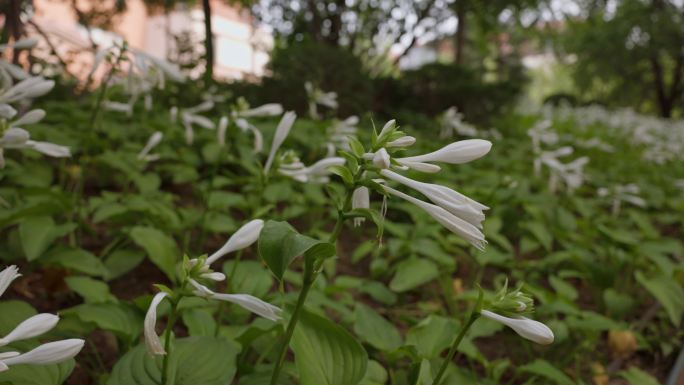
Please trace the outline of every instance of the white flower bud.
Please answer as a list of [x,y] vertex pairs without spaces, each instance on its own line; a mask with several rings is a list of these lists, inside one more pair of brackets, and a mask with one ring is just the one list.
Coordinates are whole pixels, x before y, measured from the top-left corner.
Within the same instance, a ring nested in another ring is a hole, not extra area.
[[59,321],[59,317],[53,314],[42,313],[33,316],[23,321],[4,337],[0,339],[0,347],[16,341],[32,338],[43,334],[55,327]]
[[264,221],[260,219],[255,219],[244,225],[232,235],[226,243],[217,251],[207,258],[205,264],[210,265],[221,257],[229,253],[246,248],[256,242],[264,225]]
[[534,320],[523,317],[517,318],[511,318],[500,315],[487,310],[484,310],[480,313],[485,317],[503,324],[509,327],[522,337],[539,344],[546,345],[553,343],[554,339],[553,333],[549,327],[542,323]]
[[390,155],[388,153],[385,148],[380,148],[373,156],[373,157],[372,161],[373,165],[381,169],[386,169],[390,167],[391,163],[390,159]]
[[85,341],[81,339],[66,339],[68,340],[57,341],[44,344],[26,353],[18,355],[14,355],[8,358],[2,358],[0,361],[0,371],[6,370],[7,367],[12,365],[27,364],[46,365],[59,363],[74,357],[80,352],[84,345]]
[[152,299],[144,320],[144,337],[146,346],[149,352],[154,355],[165,355],[166,353],[160,339],[155,330],[157,315],[157,308],[162,301],[168,294],[165,292],[159,292]]

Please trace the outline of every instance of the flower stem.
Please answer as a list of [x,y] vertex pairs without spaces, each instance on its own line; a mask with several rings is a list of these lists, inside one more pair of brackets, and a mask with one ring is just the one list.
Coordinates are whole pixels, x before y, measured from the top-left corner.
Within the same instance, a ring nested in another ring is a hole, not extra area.
[[165,342],[164,346],[166,353],[163,358],[162,371],[161,376],[161,384],[166,385],[168,380],[168,366],[171,353],[172,355],[171,337],[172,331],[176,321],[177,315],[177,302],[173,302],[170,313],[165,330]]
[[459,345],[463,339],[468,330],[479,317],[479,312],[472,311],[466,323],[452,344],[449,350],[447,357],[442,364],[437,375],[433,380],[432,385],[438,385],[442,379],[450,362],[452,362],[454,356]]
[[291,317],[288,324],[284,338],[283,344],[280,350],[278,360],[272,374],[270,385],[277,385],[279,377],[292,336],[310,289],[314,282],[317,274],[314,270],[312,262],[306,261],[302,289],[299,294],[298,299]]
[[[312,286],[320,270],[320,265],[309,259],[305,259],[305,264],[302,290],[300,292],[293,312],[288,324],[277,362],[272,375],[270,385],[276,385],[278,381],[289,345],[305,301]],[[342,230],[345,218],[345,212],[350,210],[354,188],[350,188],[347,192],[343,208],[339,210],[337,220],[332,232],[329,237],[329,242],[334,244]]]

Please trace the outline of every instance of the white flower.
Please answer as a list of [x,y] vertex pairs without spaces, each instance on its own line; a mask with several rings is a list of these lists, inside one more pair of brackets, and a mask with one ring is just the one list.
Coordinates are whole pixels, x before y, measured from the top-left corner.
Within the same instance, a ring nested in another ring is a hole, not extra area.
[[51,90],[54,86],[55,82],[51,80],[47,80],[42,77],[38,76],[36,77],[32,77],[25,79],[0,94],[0,103],[11,103],[27,99],[31,99],[45,94]]
[[296,118],[296,114],[292,111],[289,111],[284,114],[279,123],[276,129],[268,157],[266,163],[264,167],[264,172],[267,174],[271,167],[277,151],[280,147],[288,135],[290,130],[292,127]]
[[157,334],[155,329],[157,316],[157,308],[162,301],[168,294],[165,292],[159,292],[152,299],[144,320],[144,335],[146,347],[151,354],[156,355],[165,355],[166,353],[159,337]]
[[234,303],[255,314],[275,322],[281,319],[280,315],[281,309],[266,302],[256,297],[246,294],[231,294],[215,293],[205,286],[200,284],[190,278],[190,282],[195,288],[194,294],[201,297]]
[[333,109],[338,107],[337,98],[337,94],[334,92],[324,92],[316,87],[313,86],[311,82],[306,82],[305,87],[309,100],[309,111],[312,118],[317,119],[318,117],[317,109],[317,105],[322,105]]
[[219,123],[217,131],[217,140],[218,144],[222,147],[225,146],[225,137],[229,122],[228,117],[224,116],[222,116],[219,121]]
[[0,104],[0,118],[6,119],[10,119],[16,115],[17,111],[13,107],[8,104]]
[[399,163],[413,169],[421,171],[432,168],[428,166],[438,167],[436,171],[439,171],[439,167],[431,164],[430,162],[440,162],[454,164],[459,164],[466,163],[479,158],[485,155],[490,151],[492,144],[488,141],[480,139],[470,139],[452,143],[436,151],[427,154],[416,156],[396,159]]
[[7,267],[0,272],[0,296],[2,296],[11,283],[17,278],[21,276],[18,272],[18,268],[14,265],[12,265]]
[[389,148],[402,148],[411,146],[416,143],[416,138],[411,136],[404,136],[388,143],[385,145]]
[[16,352],[0,353],[0,372],[7,370],[9,366],[23,364],[46,365],[59,363],[74,357],[80,352],[84,345],[85,341],[81,339],[67,339],[43,344],[32,350],[26,353],[17,355]]
[[16,341],[32,338],[43,334],[55,327],[59,320],[58,316],[52,314],[42,313],[33,316],[23,321],[4,337],[0,338],[0,347]]
[[[352,209],[366,209],[370,208],[370,202],[369,189],[363,186],[357,188],[353,191],[352,200]],[[359,226],[365,221],[365,217],[358,217],[354,219],[354,226]]]
[[249,222],[236,231],[221,248],[208,257],[205,263],[208,266],[223,256],[229,253],[249,247],[251,245],[258,240],[261,231],[264,225],[264,221],[260,219],[256,219]]
[[106,110],[124,113],[128,116],[132,116],[133,110],[133,105],[130,103],[125,103],[113,101],[104,101],[103,106]]
[[373,154],[372,161],[373,165],[381,169],[386,169],[390,167],[391,163],[390,156],[385,148],[381,148]]
[[52,157],[71,157],[70,148],[46,142],[42,142],[30,140],[30,136],[28,132],[22,128],[12,127],[5,131],[4,135],[0,139],[0,168],[4,167],[4,149],[32,149]]
[[346,159],[339,157],[329,157],[320,160],[308,167],[305,167],[297,158],[293,163],[283,164],[279,167],[278,172],[283,175],[285,175],[303,183],[309,182],[318,183],[325,183],[329,181],[330,172],[328,169],[333,166],[340,165],[344,165]]
[[159,159],[159,155],[149,155],[150,151],[160,144],[163,138],[163,133],[159,131],[155,131],[150,137],[144,147],[137,156],[139,160],[151,161]]
[[442,225],[452,232],[462,237],[479,250],[484,250],[486,243],[483,233],[474,225],[458,217],[441,207],[425,202],[394,189],[388,186],[383,186],[387,192],[414,204],[425,211]]
[[283,109],[282,105],[275,103],[270,103],[255,108],[237,112],[237,116],[246,118],[253,117],[260,117],[275,116],[279,115],[283,113]]
[[553,343],[554,339],[554,335],[550,328],[543,323],[530,319],[524,317],[514,318],[505,317],[487,310],[482,310],[481,315],[494,321],[499,322],[509,327],[522,337],[539,344],[546,345]]
[[389,170],[381,170],[380,174],[396,182],[402,183],[406,186],[414,189],[424,195],[434,203],[439,206],[445,209],[454,215],[465,220],[478,228],[482,228],[481,222],[486,218],[483,211],[490,208],[477,202],[445,186],[421,182],[408,178]]

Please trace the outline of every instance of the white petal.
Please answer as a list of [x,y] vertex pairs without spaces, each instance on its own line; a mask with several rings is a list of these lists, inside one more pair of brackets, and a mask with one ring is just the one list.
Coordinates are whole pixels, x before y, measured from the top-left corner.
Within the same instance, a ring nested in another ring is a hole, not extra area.
[[12,265],[5,268],[5,269],[0,272],[0,297],[6,290],[12,282],[12,281],[21,276],[18,272],[17,266]]
[[396,120],[392,119],[385,124],[378,135],[378,138],[382,138],[390,132],[396,125]]
[[59,317],[53,314],[41,313],[43,314],[38,314],[31,317],[22,322],[3,338],[0,338],[0,347],[16,341],[32,338],[43,334],[55,327],[59,321]]
[[221,257],[231,252],[246,248],[256,242],[264,225],[264,221],[260,219],[256,219],[249,222],[236,231],[220,249],[207,258],[206,262],[207,266],[211,264]]
[[201,297],[225,301],[237,304],[245,309],[258,315],[273,321],[278,321],[280,318],[281,309],[253,296],[245,294],[228,294],[216,293],[205,286],[200,284],[190,278],[190,282],[196,289],[195,294]]
[[32,141],[28,141],[27,144],[29,147],[34,149],[46,155],[54,157],[70,157],[71,155],[69,147],[59,145],[47,142]]
[[200,275],[202,278],[215,281],[224,281],[226,278],[225,274],[224,274],[220,272],[213,272],[209,273],[205,273]]
[[513,318],[505,317],[487,310],[484,310],[480,313],[485,317],[503,324],[509,327],[522,337],[542,345],[547,345],[553,343],[554,339],[553,333],[549,327],[540,322],[523,317],[517,318]]
[[17,112],[13,107],[8,104],[0,104],[0,118],[9,119],[13,118],[16,114]]
[[[362,186],[354,190],[352,197],[352,209],[368,209],[370,206],[369,188]],[[357,217],[359,218],[354,218],[354,226],[360,226],[366,219],[362,217]]]
[[416,138],[411,136],[405,136],[400,138],[393,141],[387,143],[386,146],[389,148],[399,148],[408,147],[416,143]]
[[138,159],[146,159],[150,151],[155,147],[162,141],[163,137],[163,132],[157,131],[151,135],[147,142],[145,146],[138,155]]
[[290,130],[293,125],[296,118],[296,114],[291,110],[283,115],[276,129],[267,161],[264,168],[265,173],[268,173],[271,167],[276,153],[288,135]]
[[380,148],[373,156],[372,162],[374,166],[379,167],[377,168],[385,169],[389,168],[391,164],[389,155],[385,148]]
[[84,345],[85,341],[81,339],[69,339],[65,340],[52,342],[41,345],[34,349],[28,352],[15,357],[2,360],[8,366],[22,364],[32,364],[47,365],[62,362],[74,357],[80,352]]
[[162,301],[168,294],[164,292],[158,292],[153,298],[144,320],[144,335],[146,347],[151,354],[158,355],[165,355],[166,353],[160,339],[155,330],[157,315],[157,308]]
[[419,162],[441,162],[453,164],[457,164],[466,163],[479,158],[487,154],[490,150],[492,145],[489,141],[478,139],[470,139],[452,143],[436,151],[427,154],[399,159],[400,161]]
[[282,105],[275,103],[270,103],[257,107],[253,109],[246,110],[238,113],[239,116],[248,118],[249,117],[271,116],[275,116],[279,115],[283,113],[283,109]]
[[43,109],[35,109],[30,111],[25,114],[20,118],[12,123],[13,126],[18,126],[28,124],[32,124],[36,123],[40,121],[45,117],[46,113]]
[[25,130],[21,128],[15,127],[11,127],[5,131],[4,135],[0,139],[0,146],[7,148],[22,148],[26,147],[26,145],[30,138],[30,134]]
[[436,173],[442,170],[440,166],[428,163],[408,161],[404,159],[396,159],[400,164],[408,168],[418,171],[428,173]]

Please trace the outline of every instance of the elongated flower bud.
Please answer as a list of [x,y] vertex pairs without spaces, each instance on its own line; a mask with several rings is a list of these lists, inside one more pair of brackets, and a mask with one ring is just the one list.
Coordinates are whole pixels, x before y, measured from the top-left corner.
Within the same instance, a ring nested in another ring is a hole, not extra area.
[[393,141],[387,143],[386,146],[388,148],[402,148],[411,146],[416,143],[416,138],[411,136],[405,136],[400,138]]
[[283,115],[278,125],[272,142],[271,147],[267,161],[264,168],[264,172],[267,173],[270,169],[276,153],[288,135],[290,130],[293,125],[296,118],[296,114],[291,110]]
[[489,208],[445,186],[421,182],[405,177],[390,170],[381,170],[380,174],[387,178],[403,184],[420,192],[437,205],[445,209],[451,213],[463,219],[476,226],[481,228],[481,223],[485,218],[483,211]]
[[163,132],[157,131],[151,135],[147,142],[145,146],[138,155],[138,159],[143,160],[149,155],[149,152],[161,142],[163,138]]
[[191,279],[190,282],[195,288],[195,295],[206,298],[229,302],[236,304],[253,313],[260,316],[273,321],[277,321],[281,319],[280,314],[283,310],[258,298],[247,294],[231,294],[215,293],[205,286]]
[[18,268],[14,265],[12,265],[7,267],[0,272],[0,297],[6,290],[12,282],[12,281],[21,276],[18,272]]
[[157,334],[155,329],[157,316],[157,308],[162,301],[168,294],[164,292],[158,292],[153,298],[144,320],[144,335],[146,347],[151,354],[156,355],[165,355],[166,353],[159,337]]
[[487,154],[490,150],[492,145],[489,141],[478,139],[470,139],[452,143],[436,151],[427,154],[416,156],[397,159],[401,163],[407,162],[412,163],[441,162],[453,164],[459,164],[466,163],[479,158]]
[[14,365],[25,364],[46,365],[59,363],[74,357],[80,352],[84,345],[85,341],[81,339],[67,339],[48,343],[41,345],[34,349],[26,353],[7,358],[0,359],[0,363],[4,364],[4,368]]
[[264,221],[260,219],[255,219],[242,226],[239,230],[236,231],[220,249],[207,258],[205,264],[210,265],[221,257],[229,253],[248,247],[256,242],[264,225]]
[[4,337],[0,339],[0,347],[16,341],[32,338],[43,334],[55,327],[59,321],[59,317],[52,314],[43,313],[41,314],[35,315],[23,321],[8,334]]
[[373,156],[372,162],[374,166],[375,166],[381,169],[386,169],[390,167],[391,163],[390,159],[390,155],[388,153],[385,148],[380,148]]
[[0,139],[0,147],[9,148],[19,148],[24,147],[26,143],[30,138],[30,134],[25,130],[21,128],[13,127],[5,131],[4,135]]
[[477,227],[458,217],[452,214],[448,211],[436,205],[425,202],[403,193],[388,186],[383,186],[387,192],[414,204],[424,210],[432,217],[449,230],[454,233],[462,237],[479,250],[484,250],[486,243],[483,233]]
[[217,131],[217,139],[218,143],[221,147],[225,146],[225,137],[228,125],[229,122],[228,117],[224,116],[220,119]]
[[511,328],[519,335],[524,338],[539,344],[546,345],[553,343],[554,339],[553,333],[549,327],[542,323],[525,317],[513,318],[505,317],[487,310],[482,310],[481,315],[492,320],[499,322]]
[[35,109],[28,112],[16,121],[12,122],[12,126],[18,126],[28,124],[33,124],[38,122],[42,120],[46,116],[46,112],[41,109]]
[[392,119],[385,124],[378,135],[379,142],[380,141],[384,139],[395,129],[396,125],[396,120]]
[[271,116],[275,116],[279,115],[283,113],[283,109],[282,105],[275,103],[270,103],[255,108],[239,112],[238,115],[239,116],[247,118],[252,117]]
[[27,147],[31,148],[44,154],[49,156],[56,157],[70,157],[71,155],[70,148],[68,147],[46,142],[33,141],[31,140],[26,143]]
[[[355,189],[352,196],[352,209],[368,209],[370,206],[369,188],[363,186]],[[366,219],[362,217],[358,217],[354,219],[354,226],[360,226]]]

